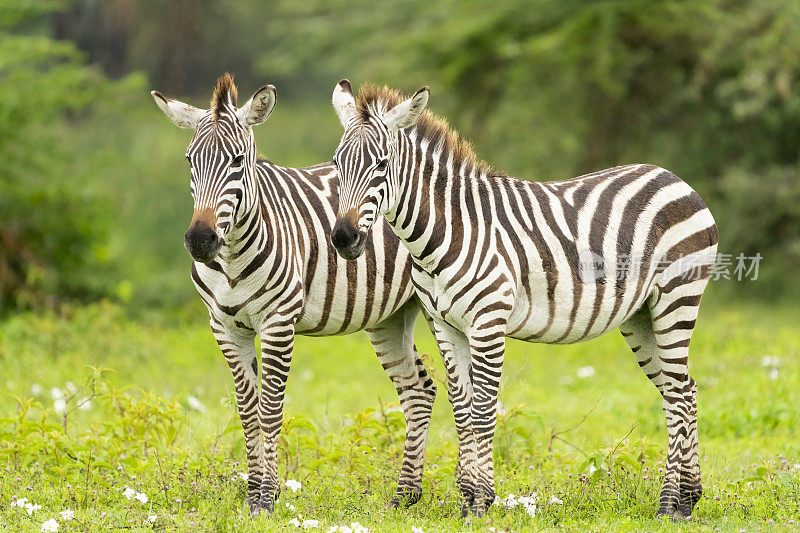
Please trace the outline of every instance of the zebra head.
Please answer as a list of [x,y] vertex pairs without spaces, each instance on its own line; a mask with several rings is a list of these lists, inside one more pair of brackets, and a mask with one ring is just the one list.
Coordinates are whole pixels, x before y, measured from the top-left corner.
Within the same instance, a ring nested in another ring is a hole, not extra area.
[[337,84],[333,94],[333,105],[345,131],[333,157],[340,177],[340,188],[338,214],[331,236],[331,242],[341,256],[349,260],[355,259],[363,253],[367,236],[378,217],[387,213],[395,204],[398,190],[401,165],[398,143],[401,130],[413,125],[421,115],[427,104],[429,91],[426,86],[416,92],[413,97],[393,105],[385,100],[367,105],[361,98],[364,88],[356,103],[349,81],[343,80]]
[[185,154],[190,166],[190,191],[194,201],[193,217],[184,239],[184,244],[195,261],[208,262],[215,258],[235,226],[240,206],[253,200],[255,185],[254,173],[257,156],[252,127],[267,120],[276,103],[276,89],[271,85],[262,86],[244,106],[237,108],[237,90],[230,75],[226,74],[218,79],[210,110],[200,109],[178,101],[166,98],[156,91],[151,92],[156,104],[177,127],[194,129],[195,133]]

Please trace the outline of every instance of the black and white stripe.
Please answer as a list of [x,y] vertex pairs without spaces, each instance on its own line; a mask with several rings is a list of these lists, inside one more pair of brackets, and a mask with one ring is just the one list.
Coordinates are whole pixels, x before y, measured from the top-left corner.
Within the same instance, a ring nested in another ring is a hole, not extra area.
[[[330,229],[335,219],[334,207],[338,202],[338,176],[331,162],[305,168],[283,167],[258,158],[251,126],[265,121],[275,102],[274,88],[264,86],[243,108],[236,107],[236,90],[229,76],[220,77],[210,110],[200,110],[154,93],[155,100],[174,123],[197,130],[186,152],[191,165],[191,189],[195,207],[192,221],[185,243],[193,256],[192,279],[210,314],[211,329],[232,372],[246,444],[248,467],[248,499],[252,512],[272,511],[278,490],[277,441],[281,427],[285,389],[290,367],[295,334],[323,336],[366,330],[381,363],[396,388],[407,424],[404,460],[393,505],[414,503],[420,497],[423,460],[435,387],[418,356],[413,339],[413,329],[418,310],[411,281],[409,255],[386,224],[378,225],[365,241],[365,253],[358,262],[347,262],[339,258],[330,244]],[[261,344],[260,385],[258,356],[254,341],[257,336]]]
[[549,343],[576,343],[619,328],[645,373],[662,394],[669,438],[666,470],[658,514],[688,518],[701,494],[696,421],[696,385],[688,373],[688,349],[699,305],[716,254],[717,226],[698,193],[671,172],[651,165],[622,166],[563,181],[535,182],[503,176],[475,158],[471,148],[442,121],[424,110],[429,95],[426,87],[408,99],[387,88],[362,87],[357,101],[345,79],[334,91],[334,106],[346,131],[333,157],[340,170],[342,194],[332,241],[345,258],[358,257],[358,243],[382,214],[413,257],[413,283],[423,307],[430,314],[447,372],[460,445],[457,481],[463,496],[463,513],[482,514],[494,500],[492,444],[506,337]]

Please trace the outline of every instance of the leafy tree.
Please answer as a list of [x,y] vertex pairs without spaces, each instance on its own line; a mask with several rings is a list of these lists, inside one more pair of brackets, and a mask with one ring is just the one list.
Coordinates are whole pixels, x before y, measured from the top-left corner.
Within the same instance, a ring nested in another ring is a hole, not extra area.
[[117,98],[128,90],[124,83],[110,83],[98,69],[83,65],[82,55],[70,42],[56,42],[40,32],[37,22],[54,7],[52,1],[8,0],[0,4],[0,162],[0,310],[18,306],[39,306],[53,303],[60,296],[83,296],[92,291],[92,273],[102,266],[101,250],[105,229],[100,202],[64,171],[81,155],[68,141],[70,124],[80,120],[80,115],[96,108],[99,101]]

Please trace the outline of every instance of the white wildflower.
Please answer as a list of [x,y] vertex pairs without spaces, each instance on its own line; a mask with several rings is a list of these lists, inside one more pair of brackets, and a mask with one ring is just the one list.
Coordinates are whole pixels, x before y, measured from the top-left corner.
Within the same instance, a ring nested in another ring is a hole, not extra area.
[[123,492],[123,495],[129,500],[133,498],[137,495],[136,491],[127,486],[126,486]]
[[505,408],[502,403],[498,400],[497,403],[497,415],[499,416],[503,416],[507,414],[507,412]]
[[290,510],[293,511],[295,510],[295,506],[287,502],[285,502],[285,506]]
[[151,523],[155,523],[157,519],[157,515],[155,514],[153,514],[148,516],[148,521]]
[[149,500],[147,495],[143,493],[138,493],[133,497],[137,500],[143,504],[146,504]]
[[55,412],[61,414],[65,412],[66,410],[66,402],[63,398],[59,398],[54,401],[54,408]]
[[75,394],[77,391],[77,389],[73,382],[69,381],[65,382],[65,387],[71,394]]
[[520,496],[518,499],[519,504],[522,505],[525,510],[531,517],[535,516],[536,510],[536,504],[535,506],[536,499],[536,495],[530,496]]
[[587,366],[579,367],[577,371],[577,376],[580,378],[587,378],[592,377],[595,373],[594,366]]
[[517,506],[518,502],[514,494],[510,494],[500,502],[503,507],[509,508],[513,508]]
[[780,357],[767,355],[767,356],[762,357],[762,367],[771,367],[776,368],[781,365],[781,361]]
[[50,392],[52,400],[53,399],[60,399],[64,396],[62,390],[56,387],[53,387]]
[[249,474],[243,472],[238,474],[238,478],[242,480],[247,481],[249,477]]
[[190,408],[197,411],[202,412],[206,412],[206,406],[196,397],[191,395],[187,397],[187,402]]
[[290,480],[286,480],[285,485],[288,488],[293,492],[296,492],[301,489],[302,486],[301,483],[293,479],[288,479]]
[[424,533],[424,532],[423,528],[419,527],[415,527],[413,525],[411,529],[412,533]]
[[38,504],[25,503],[25,508],[29,516],[33,514],[36,511],[42,508],[42,506]]
[[594,464],[590,464],[587,468],[587,471],[588,475],[592,475],[597,469],[595,465]]
[[368,533],[368,529],[363,526],[359,523],[358,522],[354,522],[350,524],[350,528],[351,528],[353,533]]
[[74,517],[74,511],[70,510],[71,509],[67,509],[63,511],[62,510],[59,514],[63,520],[72,520]]
[[37,396],[42,393],[42,389],[41,385],[37,383],[33,383],[31,386],[30,390],[32,395]]
[[774,380],[778,379],[779,375],[779,371],[777,368],[773,368],[770,372],[769,377],[771,378],[770,379]]
[[29,500],[25,497],[16,500],[11,503],[11,507],[19,507],[21,508],[25,506],[28,501]]
[[92,401],[87,398],[83,397],[78,403],[79,409],[82,410],[90,410],[92,406]]
[[58,523],[53,517],[51,519],[43,523],[41,527],[41,532],[57,532],[59,527]]
[[300,527],[300,522],[298,518],[296,517],[289,521],[289,524],[294,526],[295,527]]
[[560,499],[554,495],[550,498],[549,502],[551,505],[554,504],[563,505],[563,500]]
[[316,528],[320,525],[319,524],[318,520],[312,519],[308,519],[310,520],[304,520],[301,525],[303,529]]

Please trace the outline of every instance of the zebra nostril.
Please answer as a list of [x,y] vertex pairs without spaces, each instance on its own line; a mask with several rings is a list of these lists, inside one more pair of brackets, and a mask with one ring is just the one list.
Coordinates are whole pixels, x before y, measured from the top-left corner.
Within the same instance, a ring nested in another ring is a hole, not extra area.
[[338,249],[348,248],[357,242],[359,235],[357,228],[346,218],[338,218],[334,225],[331,236],[331,242],[334,247]]

